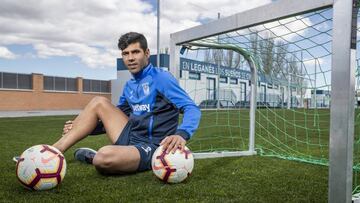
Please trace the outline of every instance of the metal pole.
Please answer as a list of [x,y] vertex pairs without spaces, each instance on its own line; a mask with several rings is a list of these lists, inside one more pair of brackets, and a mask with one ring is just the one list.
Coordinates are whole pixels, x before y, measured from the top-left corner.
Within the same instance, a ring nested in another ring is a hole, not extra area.
[[157,61],[156,59],[157,63],[157,67],[160,67],[160,0],[157,0]]
[[[329,158],[329,186],[328,195],[330,203],[348,203],[352,202],[353,162],[354,123],[355,68],[356,46],[356,24],[357,8],[353,8],[353,3],[356,4],[354,0],[334,0],[333,11],[332,54],[331,89],[330,127]],[[352,19],[355,26],[352,34],[352,32]]]
[[255,124],[256,124],[255,120],[257,104],[257,82],[258,84],[257,77],[258,79],[257,72],[257,68],[254,61],[252,57],[251,58],[246,60],[248,61],[251,71],[251,80],[252,82],[251,87],[251,91],[250,110],[250,122],[249,141],[249,150],[250,152],[254,152],[255,150]]
[[315,59],[315,70],[314,77],[315,75],[314,82],[314,107],[316,110],[317,106],[317,82],[316,84],[317,78],[317,59]]
[[291,97],[291,92],[290,94],[291,89],[290,85],[291,79],[290,70],[289,72],[290,68],[288,63],[287,65],[288,73],[288,84],[287,99],[287,109],[290,109]]
[[[217,83],[217,108],[219,111],[220,107],[220,64],[221,62],[219,56],[220,58],[220,51],[223,51],[219,49],[220,50],[217,50],[219,55],[217,57],[219,61],[217,61],[218,65],[217,67],[218,67]],[[220,19],[220,13],[218,13],[218,19]],[[218,43],[219,41],[219,35],[218,37]]]
[[169,70],[176,79],[179,80],[180,78],[180,55],[180,46],[177,46],[176,44],[176,40],[174,39],[174,35],[170,35],[170,65]]
[[[249,116],[250,114],[249,141],[249,152],[252,154],[256,154],[255,149],[255,122],[256,124],[255,118],[256,114],[257,96],[257,78],[258,80],[257,72],[257,68],[258,66],[252,55],[245,51],[241,48],[234,45],[232,46],[228,45],[226,49],[234,50],[235,51],[240,54],[245,58],[249,65],[251,70],[251,94],[250,105],[250,109]],[[207,47],[215,49],[224,49],[223,45],[208,43],[199,43],[193,42],[189,45],[204,47]],[[218,119],[217,116],[216,119]]]
[[[301,80],[300,89],[300,95],[301,93],[300,100],[301,98],[300,104],[300,108],[303,108],[304,106],[304,96],[303,92],[304,88],[303,86],[304,84],[304,80]],[[304,69],[303,64],[303,53],[301,50],[301,76],[303,76],[303,67]]]

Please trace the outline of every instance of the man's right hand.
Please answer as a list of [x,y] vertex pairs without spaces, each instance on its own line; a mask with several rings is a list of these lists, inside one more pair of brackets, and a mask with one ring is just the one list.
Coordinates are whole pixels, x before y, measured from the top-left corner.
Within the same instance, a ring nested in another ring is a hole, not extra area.
[[71,120],[69,120],[65,122],[62,135],[63,136],[71,130],[73,126],[73,121]]

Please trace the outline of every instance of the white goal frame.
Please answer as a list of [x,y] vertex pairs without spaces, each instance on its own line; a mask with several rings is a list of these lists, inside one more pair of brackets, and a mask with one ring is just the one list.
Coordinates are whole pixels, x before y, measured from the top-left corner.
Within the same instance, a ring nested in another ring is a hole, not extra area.
[[[329,154],[329,185],[328,194],[329,202],[352,202],[353,152],[354,126],[355,64],[356,48],[351,49],[351,30],[352,14],[353,0],[279,0],[270,4],[232,15],[228,17],[222,18],[207,24],[201,25],[171,34],[170,39],[170,70],[175,77],[179,80],[180,70],[180,46],[195,40],[201,39],[244,28],[277,20],[284,18],[330,7],[333,8],[332,50],[331,85],[330,131]],[[250,122],[252,126],[249,135],[249,150],[240,152],[199,153],[195,154],[195,158],[204,158],[234,156],[251,155],[256,154],[254,147],[255,112],[256,104],[251,106],[250,113]],[[253,98],[251,102],[256,102]],[[357,202],[358,198],[353,200]]]

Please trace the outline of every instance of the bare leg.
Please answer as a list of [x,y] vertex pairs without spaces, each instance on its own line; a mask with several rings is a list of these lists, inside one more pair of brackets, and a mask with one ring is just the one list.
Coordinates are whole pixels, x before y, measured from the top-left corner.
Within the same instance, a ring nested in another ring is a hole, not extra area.
[[[64,152],[73,145],[88,135],[95,127],[99,119],[103,122],[107,135],[112,143],[114,144],[128,121],[128,117],[120,110],[111,104],[109,100],[103,97],[96,97],[91,101],[73,122],[72,129],[58,141],[53,146]],[[105,146],[99,149],[93,160],[93,164],[99,172],[106,174],[118,174],[136,171],[140,162],[140,153],[136,147],[132,146],[118,146],[108,145],[110,146]]]
[[105,146],[99,149],[93,160],[93,164],[100,173],[107,174],[118,174],[131,172],[135,172],[139,166],[140,160],[140,154],[137,148],[133,146],[120,146],[108,145],[110,146]]
[[84,109],[76,118],[73,122],[73,126],[71,130],[64,136],[52,145],[62,152],[64,152],[76,143],[87,136],[96,126],[99,119],[103,122],[107,135],[113,144],[115,143],[118,137],[124,128],[128,121],[128,117],[120,110],[116,107],[111,104],[109,100],[103,97],[94,97]]

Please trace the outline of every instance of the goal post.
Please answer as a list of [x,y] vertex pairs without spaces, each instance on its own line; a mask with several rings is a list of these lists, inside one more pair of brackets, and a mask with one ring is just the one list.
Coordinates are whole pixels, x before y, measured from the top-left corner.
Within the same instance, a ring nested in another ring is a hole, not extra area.
[[[247,62],[251,71],[251,94],[249,138],[248,151],[210,152],[196,153],[195,158],[201,158],[252,155],[256,154],[255,147],[258,142],[255,128],[260,127],[259,133],[265,144],[263,148],[259,148],[261,154],[264,149],[270,151],[269,156],[277,155],[277,157],[325,165],[329,165],[329,202],[350,202],[353,194],[358,191],[353,188],[354,158],[353,154],[354,144],[354,121],[356,48],[356,28],[352,28],[352,21],[356,27],[357,8],[355,0],[279,0],[270,4],[246,11],[205,24],[171,34],[170,39],[170,70],[177,79],[181,78],[180,55],[180,48],[185,47],[199,47],[211,49],[233,50],[240,54]],[[273,46],[278,49],[276,54],[280,56],[282,51],[287,51],[287,46],[294,46],[286,55],[293,57],[285,60],[287,71],[278,72],[270,76],[266,75],[269,71],[264,68],[265,61],[260,61],[255,55],[259,53],[251,47],[250,33],[262,37],[260,32],[268,32],[274,37],[261,38],[260,46]],[[287,91],[287,99],[282,98],[280,107],[288,107],[287,111],[273,109],[255,112],[260,97],[264,97],[265,103],[259,103],[267,109],[266,97],[275,96],[264,93],[271,86],[279,85],[278,91],[284,96]],[[330,109],[328,114],[329,122],[329,129],[325,130],[321,129],[323,122],[320,108]],[[293,115],[292,131],[287,131],[289,123],[284,117],[278,117],[280,113]],[[289,28],[293,22],[300,22],[309,28],[295,29]],[[279,35],[276,31],[276,26],[288,29],[288,33]],[[295,110],[291,111],[291,105],[301,102],[298,107],[304,108],[302,112]],[[309,20],[317,17],[323,21],[309,25]],[[315,143],[322,154],[312,155]],[[260,81],[268,81],[258,95],[257,88],[262,86]],[[324,70],[324,64],[326,60],[330,60],[329,70]],[[289,43],[289,37],[293,35],[300,38]],[[278,79],[280,74],[286,73],[286,80]],[[318,138],[308,135],[317,130]],[[298,145],[304,145],[305,151],[297,150]],[[271,134],[275,131],[281,135],[279,139]],[[310,62],[314,64],[311,68],[305,68],[303,73],[303,66],[309,67]],[[282,126],[275,126],[279,123],[276,119],[281,119]],[[260,116],[259,121],[255,121],[255,114]],[[258,31],[255,27],[262,25],[262,30]],[[308,33],[314,33],[307,36],[303,33],[307,29]],[[297,122],[305,122],[304,126],[299,126]],[[289,151],[290,155],[280,154],[285,151]],[[320,41],[319,36],[329,40]],[[303,112],[311,112],[311,122],[308,114]],[[327,136],[326,144],[324,140],[324,132]],[[303,98],[304,94],[308,94],[308,99]],[[296,68],[301,64],[301,72]],[[302,118],[294,117],[302,113]],[[303,136],[307,139],[303,140],[297,136]],[[281,144],[273,144],[274,139]],[[217,41],[223,35],[222,42]],[[283,151],[278,154],[272,151]],[[290,73],[295,66],[296,71]],[[278,22],[275,26],[270,23]],[[274,27],[263,26],[270,24]],[[274,127],[274,131],[267,130]],[[305,102],[308,107],[305,111]],[[313,120],[313,126],[309,126]],[[217,115],[222,112],[216,111]],[[325,27],[331,25],[330,29]],[[229,109],[227,115],[231,114]],[[221,91],[219,86],[217,91]],[[261,75],[257,75],[260,71]]]
[[[352,179],[353,171],[353,154],[354,132],[354,111],[355,79],[355,71],[356,41],[351,42],[352,27],[353,1],[351,0],[335,0],[333,7],[333,37],[332,76],[332,96],[330,132],[330,145],[329,168],[329,202],[351,202],[351,197],[353,189]],[[356,38],[356,32],[354,37]]]
[[249,135],[249,146],[248,151],[236,152],[223,152],[209,153],[195,154],[195,157],[214,158],[220,156],[239,156],[254,155],[256,154],[255,147],[255,113],[257,101],[256,97],[257,93],[257,67],[260,67],[256,59],[248,52],[240,47],[235,46],[230,44],[231,45],[222,45],[213,43],[205,42],[189,42],[183,46],[190,46],[205,47],[215,49],[219,49],[232,50],[240,54],[248,63],[250,67],[251,73],[251,91],[250,110],[249,114],[250,118]]

